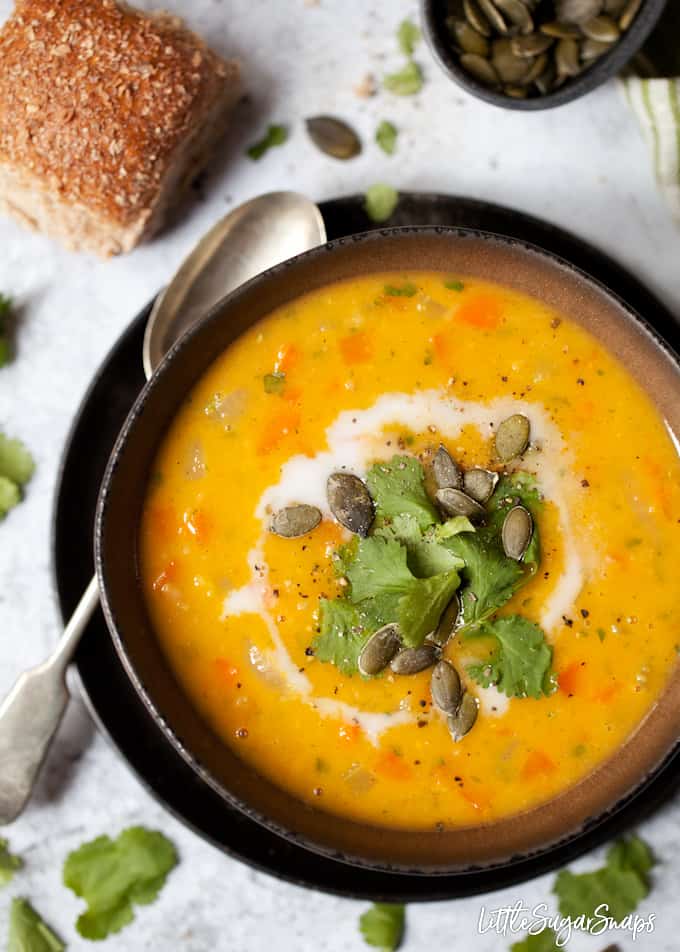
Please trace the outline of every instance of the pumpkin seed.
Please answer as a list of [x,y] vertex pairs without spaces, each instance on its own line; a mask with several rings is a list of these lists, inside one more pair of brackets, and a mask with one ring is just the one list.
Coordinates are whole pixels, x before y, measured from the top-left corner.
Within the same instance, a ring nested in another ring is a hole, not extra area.
[[466,516],[471,522],[480,521],[485,517],[485,509],[474,499],[461,490],[450,488],[446,488],[437,491],[435,495],[435,499],[445,513],[449,516]]
[[463,7],[466,18],[471,27],[484,36],[487,37],[491,36],[492,31],[489,23],[477,4],[476,0],[463,0]]
[[393,659],[390,665],[391,669],[395,674],[402,675],[412,675],[423,671],[431,667],[436,663],[438,656],[438,651],[435,645],[426,643],[416,648],[410,648],[400,651]]
[[502,35],[508,34],[508,28],[505,21],[496,4],[491,0],[476,0],[485,17],[494,29]]
[[516,561],[521,561],[525,554],[531,539],[533,531],[533,522],[531,514],[520,504],[510,509],[504,520],[501,533],[502,544],[505,554]]
[[531,58],[543,53],[553,44],[553,38],[539,33],[532,33],[526,36],[515,37],[511,39],[511,49],[515,56]]
[[533,20],[526,4],[520,0],[495,0],[495,4],[520,31],[523,34],[530,34],[534,28]]
[[358,659],[358,668],[361,674],[371,677],[381,673],[389,664],[401,647],[401,642],[398,624],[390,623],[377,630],[367,641],[362,649]]
[[318,508],[304,503],[283,508],[274,514],[270,526],[270,531],[285,538],[293,538],[305,535],[313,530],[320,524],[322,516]]
[[581,25],[597,16],[602,12],[603,0],[555,0],[555,9],[556,17],[560,22]]
[[548,55],[544,53],[536,57],[524,78],[524,84],[528,85],[535,82],[545,71],[549,64]]
[[463,52],[485,57],[489,56],[489,44],[486,38],[471,26],[466,21],[449,18],[451,31],[458,45]]
[[605,13],[616,18],[620,16],[624,10],[627,0],[604,0],[603,9]]
[[612,44],[608,42],[603,42],[587,38],[581,45],[581,57],[584,62],[591,62],[606,53],[611,48]]
[[335,472],[328,477],[326,488],[329,506],[333,515],[342,526],[361,536],[366,536],[374,518],[374,505],[368,489],[361,479],[354,474],[341,472]]
[[556,71],[553,63],[549,62],[543,71],[534,81],[536,87],[541,95],[546,95],[553,89],[556,77]]
[[490,86],[494,86],[498,84],[498,76],[494,68],[488,60],[478,55],[465,53],[460,58],[461,66],[472,76],[479,81]]
[[580,71],[579,47],[575,40],[569,39],[563,39],[558,42],[555,54],[555,59],[558,77],[572,77],[577,75]]
[[493,42],[491,62],[503,83],[510,84],[521,83],[529,68],[529,65],[526,58],[516,56],[512,51],[510,38],[502,38]]
[[357,156],[361,151],[361,142],[355,131],[345,122],[330,116],[323,115],[310,118],[306,120],[306,129],[313,143],[324,153],[337,159],[346,160]]
[[445,660],[440,660],[435,667],[431,679],[431,692],[434,703],[441,711],[447,714],[453,714],[457,709],[461,699],[462,689],[460,678],[457,671],[451,663]]
[[458,596],[455,594],[442,614],[436,629],[428,635],[426,640],[442,648],[455,633],[457,622],[460,612],[460,602]]
[[630,27],[640,8],[642,0],[629,0],[629,1],[619,19],[618,24],[621,30],[625,31]]
[[619,38],[620,34],[619,26],[609,17],[605,15],[601,15],[589,21],[581,26],[582,31],[587,38],[602,42],[613,42]]
[[525,99],[528,95],[527,85],[519,86],[507,84],[503,88],[503,92],[509,97],[517,99]]
[[444,446],[440,445],[434,457],[432,465],[433,473],[438,489],[453,488],[462,488],[463,476],[461,469],[453,459]]
[[551,21],[540,25],[539,32],[557,39],[579,38],[581,33],[578,27],[574,25],[561,23],[558,21]]
[[498,457],[502,462],[508,462],[523,454],[528,445],[530,433],[530,423],[526,416],[519,414],[514,414],[500,423],[495,436],[495,450]]
[[452,737],[455,742],[459,742],[471,730],[475,723],[478,715],[479,703],[476,697],[466,692],[465,692],[462,698],[459,706],[456,712],[447,716],[447,725]]
[[481,504],[485,504],[492,494],[499,478],[497,473],[478,468],[474,468],[465,472],[463,481],[465,493]]

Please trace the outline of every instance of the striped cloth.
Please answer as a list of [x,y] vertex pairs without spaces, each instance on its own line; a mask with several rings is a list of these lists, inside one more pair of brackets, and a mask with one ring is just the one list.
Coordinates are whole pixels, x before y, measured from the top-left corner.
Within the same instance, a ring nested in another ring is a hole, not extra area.
[[677,0],[672,1],[640,54],[632,61],[626,75],[621,79],[626,97],[638,120],[652,152],[656,177],[675,217],[680,220],[680,12]]

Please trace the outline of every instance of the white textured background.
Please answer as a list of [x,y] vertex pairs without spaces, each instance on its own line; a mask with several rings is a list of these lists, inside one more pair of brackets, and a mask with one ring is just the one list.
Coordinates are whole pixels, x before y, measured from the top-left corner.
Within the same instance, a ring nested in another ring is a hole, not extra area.
[[[551,112],[528,114],[501,111],[469,97],[441,75],[423,45],[417,50],[427,78],[423,94],[406,100],[383,94],[365,102],[351,91],[368,70],[380,76],[402,65],[393,34],[401,17],[418,15],[413,0],[324,0],[310,8],[301,0],[167,0],[164,6],[183,15],[222,52],[240,56],[252,105],[239,111],[237,128],[208,182],[205,194],[171,233],[127,257],[104,263],[71,255],[5,221],[0,221],[0,288],[21,304],[17,360],[0,373],[0,428],[25,440],[35,456],[38,467],[24,503],[0,526],[0,691],[3,695],[19,672],[42,658],[60,630],[50,578],[49,523],[58,459],[72,416],[95,368],[129,320],[168,278],[200,235],[232,205],[268,189],[296,188],[318,199],[361,190],[378,179],[401,187],[455,192],[505,203],[557,222],[595,242],[630,267],[680,315],[680,232],[656,193],[649,154],[614,83],[583,100]],[[26,894],[74,950],[88,947],[73,930],[80,903],[59,882],[64,856],[85,839],[138,822],[164,830],[177,844],[183,858],[157,903],[141,910],[132,926],[103,944],[105,949],[252,952],[276,947],[281,952],[336,952],[363,948],[356,924],[363,905],[301,890],[246,869],[197,839],[158,807],[91,726],[80,704],[74,701],[26,815],[6,831],[12,846],[26,858],[26,868],[0,896],[0,943],[11,895]],[[552,875],[487,898],[414,906],[409,911],[406,950],[504,950],[511,941],[475,932],[480,907],[523,900],[530,905],[548,898]],[[675,950],[679,947],[680,912],[675,885],[680,874],[680,804],[670,804],[641,828],[661,859],[652,893],[639,911],[658,915],[657,933],[636,943],[622,938],[621,949]],[[319,155],[306,139],[301,120],[320,111],[345,116],[364,135],[364,154],[348,164]],[[242,152],[271,119],[291,124],[291,142],[254,164]],[[381,118],[392,119],[401,129],[397,155],[387,158],[371,141]],[[600,951],[607,941],[577,937],[569,949]],[[593,865],[600,854],[574,864],[579,870]],[[11,0],[0,0],[0,17],[8,14]]]

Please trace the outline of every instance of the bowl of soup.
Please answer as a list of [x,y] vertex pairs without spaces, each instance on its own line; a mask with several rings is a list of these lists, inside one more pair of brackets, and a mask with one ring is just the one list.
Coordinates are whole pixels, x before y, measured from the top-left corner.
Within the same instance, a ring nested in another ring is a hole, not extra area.
[[276,833],[328,856],[374,868],[434,875],[509,863],[575,837],[637,792],[675,751],[680,713],[676,563],[680,553],[680,372],[676,355],[625,303],[564,261],[512,239],[456,229],[407,228],[354,236],[314,250],[261,275],[225,299],[169,353],[133,408],[114,449],[101,490],[96,525],[96,560],[107,624],[131,682],[176,751],[225,800]]

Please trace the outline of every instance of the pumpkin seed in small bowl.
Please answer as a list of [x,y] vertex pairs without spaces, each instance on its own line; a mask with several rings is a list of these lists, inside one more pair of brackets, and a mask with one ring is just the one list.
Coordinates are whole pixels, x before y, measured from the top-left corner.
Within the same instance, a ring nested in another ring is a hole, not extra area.
[[493,104],[513,109],[541,109],[564,104],[585,94],[618,73],[637,52],[655,25],[665,5],[664,0],[505,0],[422,0],[425,34],[436,58],[447,74],[471,93]]

